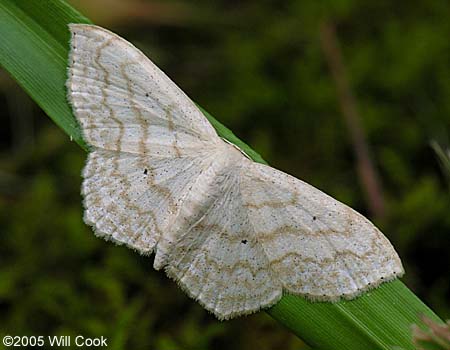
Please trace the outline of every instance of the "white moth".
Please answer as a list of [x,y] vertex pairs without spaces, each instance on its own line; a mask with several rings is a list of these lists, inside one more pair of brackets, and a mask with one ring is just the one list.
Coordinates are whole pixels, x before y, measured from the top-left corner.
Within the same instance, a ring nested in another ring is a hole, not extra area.
[[147,256],[155,251],[154,269],[162,269],[192,297],[222,320],[258,311],[279,301],[284,291],[316,301],[336,301],[342,298],[351,299],[368,290],[403,274],[401,261],[387,238],[366,218],[315,188],[274,168],[251,161],[236,147],[222,140],[196,105],[159,69],[140,51],[127,41],[105,29],[92,25],[70,24],[71,45],[67,86],[69,99],[85,140],[91,148],[83,174],[82,193],[84,197],[85,222],[92,226],[98,236],[132,248]]

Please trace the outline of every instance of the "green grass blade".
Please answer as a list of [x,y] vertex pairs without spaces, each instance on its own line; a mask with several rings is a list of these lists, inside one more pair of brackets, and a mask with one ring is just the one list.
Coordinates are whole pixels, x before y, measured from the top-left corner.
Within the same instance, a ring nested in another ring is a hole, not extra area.
[[435,152],[438,158],[443,172],[445,176],[446,176],[450,184],[450,150],[445,150],[437,141],[433,140],[430,144],[433,149]]
[[69,106],[66,102],[66,94],[65,85],[67,65],[69,33],[66,28],[69,21],[82,22],[88,22],[88,20],[66,4],[59,1],[0,1],[0,63],[56,124],[85,149],[86,145],[82,139],[80,131]]
[[[67,24],[71,22],[89,23],[90,21],[61,0],[22,1],[0,0],[0,63],[48,115],[58,125],[82,147],[86,149],[76,122],[67,103],[65,86],[69,35]],[[409,290],[402,282],[397,280],[383,285],[354,300],[335,303],[311,303],[302,298],[287,295],[276,305],[268,310],[269,314],[311,345],[319,349],[359,350],[364,349],[414,349],[411,339],[410,325],[420,322],[419,315],[424,314],[435,320],[440,321],[438,317]],[[265,161],[247,145],[235,137],[231,131],[205,112],[205,114],[221,136],[236,144],[257,162]]]

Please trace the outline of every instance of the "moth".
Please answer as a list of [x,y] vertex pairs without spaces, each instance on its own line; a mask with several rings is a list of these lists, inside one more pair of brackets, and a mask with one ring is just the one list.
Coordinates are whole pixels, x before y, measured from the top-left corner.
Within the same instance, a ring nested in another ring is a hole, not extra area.
[[196,105],[153,63],[133,45],[112,32],[94,25],[69,24],[71,35],[67,86],[68,98],[90,151],[83,173],[84,221],[93,227],[96,235],[134,249],[145,255],[155,254],[154,269],[163,269],[187,294],[221,319],[227,319],[257,311],[275,304],[285,292],[303,296],[313,301],[334,301],[353,298],[368,290],[402,275],[403,268],[399,257],[388,240],[369,220],[350,208],[308,184],[274,168],[252,161],[242,150],[219,137],[215,130]]

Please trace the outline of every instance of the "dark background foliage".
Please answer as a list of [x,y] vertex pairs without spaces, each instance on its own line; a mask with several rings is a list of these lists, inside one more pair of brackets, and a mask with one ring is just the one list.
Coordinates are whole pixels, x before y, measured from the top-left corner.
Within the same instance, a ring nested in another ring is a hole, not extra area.
[[[447,1],[365,1],[345,0],[325,2],[306,1],[138,1],[79,0],[70,2],[96,23],[112,29],[138,46],[197,102],[259,152],[269,163],[314,185],[373,219],[393,243],[400,254],[406,269],[405,283],[443,318],[450,318],[450,199],[447,178],[429,142],[436,139],[446,149],[450,122],[450,7]],[[221,324],[184,294],[161,273],[152,270],[152,260],[98,239],[82,221],[82,206],[79,191],[85,153],[48,119],[4,72],[0,72],[0,327],[16,334],[63,334],[106,335],[110,341],[110,348],[195,349],[257,348],[262,349],[299,349],[305,346],[263,312]],[[329,67],[330,57],[324,49],[323,30],[327,23],[336,29],[335,41],[341,49],[343,64],[358,113],[357,120],[361,126],[379,180],[385,211],[375,213],[355,157],[359,147],[353,141],[341,106],[345,105]]]

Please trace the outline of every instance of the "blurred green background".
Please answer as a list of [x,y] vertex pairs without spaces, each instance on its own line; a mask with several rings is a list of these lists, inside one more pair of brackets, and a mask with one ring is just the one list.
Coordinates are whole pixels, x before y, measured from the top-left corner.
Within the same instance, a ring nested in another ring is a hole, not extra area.
[[[324,1],[209,1],[79,0],[69,2],[95,23],[109,28],[137,45],[192,98],[261,154],[270,164],[310,183],[370,217],[392,241],[404,262],[406,275],[402,280],[442,318],[450,318],[450,201],[448,175],[430,144],[435,139],[446,153],[449,142],[450,120],[450,4],[446,1]],[[82,221],[80,174],[86,154],[50,121],[5,72],[0,70],[0,300],[0,325],[3,331],[21,335],[64,335],[107,336],[110,348],[174,350],[179,349],[303,349],[307,347],[263,312],[247,317],[220,323],[190,299],[160,272],[152,270],[152,260],[98,239]],[[366,147],[373,170],[358,171],[358,156]],[[378,186],[367,186],[371,173],[377,174]]]

